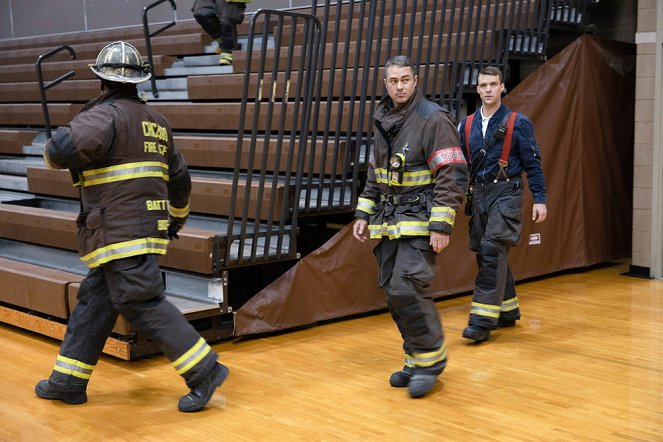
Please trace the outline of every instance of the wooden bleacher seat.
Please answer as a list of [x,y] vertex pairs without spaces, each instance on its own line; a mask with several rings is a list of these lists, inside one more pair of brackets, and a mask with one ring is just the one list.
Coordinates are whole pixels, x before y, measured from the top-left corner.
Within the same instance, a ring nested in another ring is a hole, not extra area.
[[[87,59],[83,60],[75,60],[57,61],[49,60],[41,65],[45,83],[71,71],[76,74],[70,80],[85,80],[98,79],[90,69],[89,64],[94,63],[95,59]],[[0,65],[0,84],[7,83],[30,82],[37,82],[38,79],[35,67],[36,58],[32,63],[24,64]],[[175,58],[171,56],[163,55],[155,55],[153,58],[153,72],[158,76],[163,75],[164,69],[172,65]],[[54,88],[47,93],[54,92],[59,88]],[[65,86],[66,82],[65,83],[58,86]],[[37,94],[39,90],[34,90]]]
[[[192,190],[190,202],[191,212],[224,216],[229,216],[230,199],[232,188],[232,178],[217,178],[199,177],[193,176],[192,181]],[[36,167],[28,167],[27,177],[29,191],[35,194],[71,198],[78,198],[80,191],[71,184],[71,177],[68,170],[58,170]],[[279,185],[273,192],[271,188],[266,188],[263,198],[267,200],[274,200],[279,208],[286,195],[286,190],[283,185]],[[252,187],[249,209],[249,213],[254,214],[258,203],[258,186],[255,182]],[[238,187],[238,198],[243,197],[246,186],[240,183]],[[266,219],[269,215],[266,207],[262,207],[262,214]],[[281,214],[277,212],[273,216],[277,217]]]
[[[45,123],[42,106],[40,103],[24,103],[20,104],[14,103],[0,103],[0,120],[4,125],[13,126],[22,126],[43,127]],[[82,104],[68,103],[50,103],[48,106],[51,125],[56,126],[67,124],[82,108]]]
[[80,275],[11,260],[0,257],[0,289],[2,302],[8,303],[28,310],[38,312],[44,315],[52,316],[63,319],[68,318],[70,312],[67,295],[68,285],[72,283],[78,283],[83,279]]
[[23,155],[23,146],[31,144],[37,133],[37,131],[31,130],[10,130],[0,129],[0,154],[8,154]]
[[[15,204],[5,204],[0,204],[0,237],[34,244],[38,244],[73,251],[78,250],[77,239],[76,212],[61,211]],[[168,252],[161,261],[164,266],[177,269],[207,274],[211,274],[213,270],[212,256],[214,247],[213,243],[217,232],[196,229],[186,226],[179,233],[180,239],[172,242]]]
[[[204,49],[205,40],[201,33],[174,35],[164,37],[156,37],[152,38],[152,48],[154,53],[166,55],[175,55],[195,53],[199,53]],[[36,63],[38,57],[54,48],[47,46],[42,47],[11,50],[0,50],[0,65],[11,65]],[[95,60],[101,48],[99,43],[85,43],[70,46],[76,53],[77,59],[84,59]],[[144,39],[136,39],[127,41],[137,48],[143,54],[146,50]],[[68,52],[62,52],[51,57],[49,60],[54,61],[62,61],[70,59]]]

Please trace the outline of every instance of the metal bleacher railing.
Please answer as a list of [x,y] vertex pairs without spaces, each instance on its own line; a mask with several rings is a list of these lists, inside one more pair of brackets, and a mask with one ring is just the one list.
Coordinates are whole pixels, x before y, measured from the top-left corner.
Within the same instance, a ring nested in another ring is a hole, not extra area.
[[[176,25],[176,4],[174,0],[159,0],[143,8],[142,18],[143,28],[147,54],[148,62],[150,66],[154,66],[152,49],[151,38]],[[169,2],[173,13],[173,18],[171,22],[152,32],[150,32],[148,13],[152,9],[165,2]],[[159,98],[159,94],[155,77],[153,74],[150,79],[152,91],[155,98]]]
[[45,129],[47,138],[51,138],[51,130],[50,117],[48,109],[48,103],[46,95],[46,91],[67,79],[75,75],[75,71],[70,71],[49,82],[45,82],[44,79],[42,67],[43,62],[54,55],[65,50],[69,52],[71,59],[76,59],[76,53],[69,45],[62,45],[46,53],[39,56],[35,65],[40,93],[42,108],[45,124]]
[[[300,13],[260,9],[251,19],[232,200],[236,201],[238,181],[244,179],[246,193],[255,185],[261,193],[266,186],[283,186],[287,193],[278,211],[269,200],[269,219],[260,221],[260,207],[251,215],[246,207],[232,206],[228,236],[218,238],[218,269],[260,262],[264,257],[291,258],[296,255],[296,235],[298,216],[353,211],[372,141],[372,117],[376,104],[383,97],[382,66],[391,55],[408,55],[419,67],[419,85],[427,96],[456,115],[460,114],[465,94],[475,82],[479,69],[488,64],[507,70],[510,56],[544,58],[553,0],[374,0],[342,2],[312,0],[310,8]],[[266,49],[253,53],[252,41],[261,34],[264,41],[271,32],[276,49],[270,63]],[[267,162],[269,140],[276,140],[276,156],[284,156],[286,164],[270,173]],[[250,72],[257,73],[259,85],[254,96],[249,96]],[[256,165],[251,159],[258,154],[264,160]]]

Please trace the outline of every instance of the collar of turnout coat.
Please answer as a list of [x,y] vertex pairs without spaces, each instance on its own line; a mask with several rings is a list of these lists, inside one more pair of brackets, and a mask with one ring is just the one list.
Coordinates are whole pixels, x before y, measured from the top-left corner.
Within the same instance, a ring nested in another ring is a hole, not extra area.
[[399,128],[403,123],[411,112],[415,109],[417,104],[422,97],[422,93],[417,85],[415,92],[408,101],[400,105],[394,106],[392,99],[388,96],[384,98],[379,102],[374,114],[374,119],[380,123],[385,131],[389,131],[393,128]]

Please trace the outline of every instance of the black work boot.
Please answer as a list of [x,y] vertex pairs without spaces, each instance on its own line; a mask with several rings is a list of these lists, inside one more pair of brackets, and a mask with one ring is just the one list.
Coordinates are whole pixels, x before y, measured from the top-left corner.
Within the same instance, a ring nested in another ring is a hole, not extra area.
[[204,380],[195,387],[186,395],[180,398],[178,405],[179,411],[186,412],[194,412],[203,409],[210,399],[215,390],[224,382],[229,373],[229,369],[218,362]]
[[409,388],[409,393],[410,397],[415,398],[419,398],[424,396],[431,391],[437,381],[438,375],[434,374],[426,373],[419,373],[415,372],[410,379],[408,386]]
[[490,331],[486,328],[475,325],[470,325],[463,330],[462,336],[465,338],[471,339],[478,343],[478,342],[482,342],[488,340],[490,336]]
[[397,371],[391,374],[389,381],[390,385],[394,387],[407,387],[414,372],[413,368],[406,366],[404,366],[402,370]]
[[498,320],[497,327],[499,328],[503,328],[514,327],[516,324],[517,319],[511,319],[501,318],[501,316]]
[[82,404],[87,402],[87,395],[85,391],[81,392],[67,392],[59,390],[47,380],[40,380],[35,387],[35,392],[37,396],[43,399],[55,400],[59,400],[67,404]]

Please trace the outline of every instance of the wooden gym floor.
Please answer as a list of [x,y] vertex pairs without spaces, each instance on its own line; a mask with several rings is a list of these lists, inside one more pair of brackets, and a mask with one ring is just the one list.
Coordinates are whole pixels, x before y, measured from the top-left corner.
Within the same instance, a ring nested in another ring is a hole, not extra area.
[[389,387],[387,380],[391,371],[401,366],[400,338],[389,314],[383,313],[321,325],[303,330],[213,345],[232,372],[205,411],[193,414],[178,413],[175,403],[187,389],[163,356],[134,363],[103,356],[92,377],[86,405],[71,406],[34,397],[34,383],[50,374],[60,343],[10,326],[0,325],[0,441],[407,441],[663,441],[663,281],[634,278],[620,275],[628,268],[620,263],[582,272],[567,273],[518,285],[523,317],[517,327],[494,332],[490,342],[471,346],[460,335],[466,323],[470,300],[468,296],[438,302],[447,337],[450,362],[433,393],[422,399],[409,399],[406,390]]

